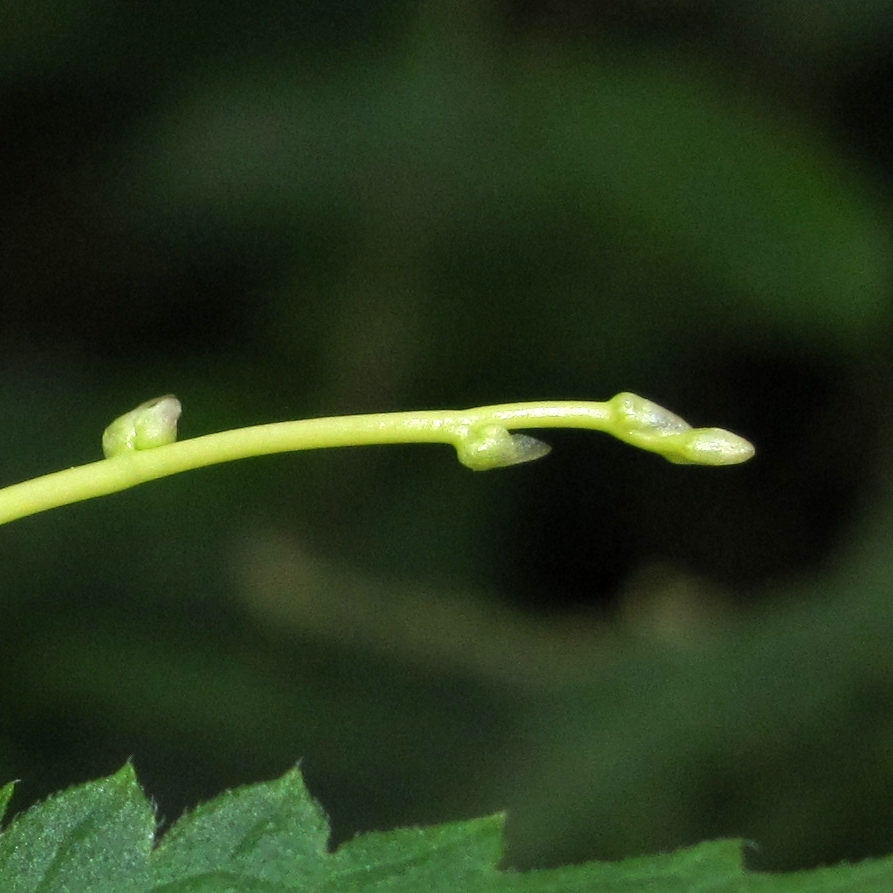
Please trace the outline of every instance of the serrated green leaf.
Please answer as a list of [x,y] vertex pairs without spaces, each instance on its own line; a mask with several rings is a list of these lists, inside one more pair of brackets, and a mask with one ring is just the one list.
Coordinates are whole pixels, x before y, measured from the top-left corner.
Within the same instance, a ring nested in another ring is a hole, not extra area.
[[290,889],[295,886],[307,889],[320,882],[326,870],[325,861],[329,831],[325,816],[306,790],[300,772],[296,768],[276,781],[228,791],[180,819],[163,839],[153,858],[153,880],[160,885],[187,877],[197,880],[224,872],[229,876],[270,885],[269,889]]
[[[373,891],[443,893],[572,893],[588,891],[603,893],[724,893],[886,893],[893,888],[893,858],[788,875],[761,875],[744,870],[741,842],[733,840],[706,843],[674,853],[520,873],[499,870],[503,844],[503,819],[499,816],[437,826],[362,835],[331,853],[327,852],[328,827],[324,814],[308,793],[297,769],[277,780],[227,792],[179,820],[153,852],[155,822],[151,807],[137,785],[129,764],[114,775],[61,793],[16,818],[0,837],[0,889],[6,893],[308,893],[369,893]],[[0,794],[8,798],[9,785]]]
[[73,788],[51,798],[16,817],[0,837],[0,888],[6,893],[75,893],[80,891],[126,893],[147,889],[147,860],[152,848],[156,824],[152,808],[137,784],[132,766],[128,764],[110,777]]

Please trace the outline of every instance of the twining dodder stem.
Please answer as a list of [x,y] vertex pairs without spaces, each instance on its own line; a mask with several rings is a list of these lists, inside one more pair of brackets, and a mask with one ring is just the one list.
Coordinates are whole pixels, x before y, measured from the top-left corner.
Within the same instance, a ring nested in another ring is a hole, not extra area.
[[510,433],[518,429],[579,428],[601,431],[680,464],[725,465],[741,463],[754,456],[754,447],[744,439],[720,428],[694,428],[659,405],[633,394],[622,393],[605,402],[562,401],[500,404],[459,411],[422,411],[343,416],[276,423],[230,430],[176,442],[176,428],[181,406],[172,394],[151,400],[115,420],[104,432],[103,448],[107,458],[0,489],[0,524],[56,507],[120,491],[151,480],[210,465],[279,452],[380,444],[439,443],[453,445],[461,462],[472,470],[486,470],[531,461],[548,453],[550,447],[530,435]]

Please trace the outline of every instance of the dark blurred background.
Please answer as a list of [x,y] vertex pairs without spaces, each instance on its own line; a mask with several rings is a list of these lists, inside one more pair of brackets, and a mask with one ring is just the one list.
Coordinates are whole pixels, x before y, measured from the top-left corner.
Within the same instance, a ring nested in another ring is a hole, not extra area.
[[891,185],[893,174],[893,0],[695,0],[456,2],[123,3],[64,0],[0,5],[0,446],[6,483],[98,458],[104,425],[142,400],[171,391],[183,400],[182,438],[239,425],[318,415],[472,405],[521,399],[601,399],[633,389],[697,424],[725,426],[754,440],[759,456],[746,467],[682,468],[588,432],[548,432],[554,453],[540,463],[474,475],[443,447],[375,448],[272,457],[209,469],[13,523],[0,531],[0,777],[21,779],[17,808],[64,786],[113,771],[130,756],[165,821],[225,788],[274,776],[300,760],[312,791],[330,812],[336,841],[367,830],[509,810],[507,863],[521,867],[629,855],[731,834],[748,838],[755,867],[784,869],[893,851],[893,498],[891,494]]

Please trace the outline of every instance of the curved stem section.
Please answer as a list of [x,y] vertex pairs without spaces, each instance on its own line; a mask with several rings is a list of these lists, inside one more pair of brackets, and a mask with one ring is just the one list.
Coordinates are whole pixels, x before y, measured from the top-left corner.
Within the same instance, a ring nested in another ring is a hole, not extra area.
[[[461,411],[426,411],[345,416],[286,422],[236,429],[146,448],[121,451],[104,460],[50,474],[0,490],[0,524],[57,507],[123,490],[155,479],[207,466],[255,456],[291,451],[382,444],[441,443],[454,445],[462,462],[472,469],[483,470],[536,459],[549,451],[546,445],[526,435],[510,435],[509,431],[520,428],[580,428],[605,431],[642,448],[661,453],[672,461],[722,465],[746,460],[754,450],[745,440],[720,429],[693,429],[667,411],[632,395],[620,395],[607,402],[554,402],[502,404]],[[690,440],[700,432],[711,432],[713,450],[692,451]],[[646,408],[628,405],[631,398],[643,402]]]

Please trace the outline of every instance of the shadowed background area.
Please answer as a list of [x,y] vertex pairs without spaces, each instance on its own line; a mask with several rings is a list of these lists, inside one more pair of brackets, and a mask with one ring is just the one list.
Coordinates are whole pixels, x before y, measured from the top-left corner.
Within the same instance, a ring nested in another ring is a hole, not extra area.
[[273,776],[300,760],[311,789],[329,811],[338,840],[366,830],[509,810],[509,864],[522,867],[630,855],[732,834],[755,841],[754,866],[784,869],[893,851],[893,581],[890,404],[893,1],[585,2],[118,3],[65,0],[52,4],[5,4],[0,12],[0,450],[4,483],[99,458],[101,431],[115,416],[158,394],[175,392],[184,404],[181,437],[286,418],[541,399],[603,399],[627,389],[660,402],[692,423],[736,430],[757,443],[758,457],[745,467],[682,468],[592,433],[548,431],[551,455],[527,466],[473,475],[442,447],[375,448],[272,457],[195,472],[0,528],[0,777],[22,779],[15,807],[118,767],[129,756],[166,820],[224,788]]

